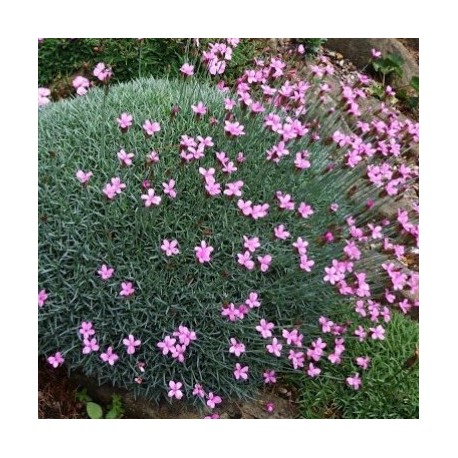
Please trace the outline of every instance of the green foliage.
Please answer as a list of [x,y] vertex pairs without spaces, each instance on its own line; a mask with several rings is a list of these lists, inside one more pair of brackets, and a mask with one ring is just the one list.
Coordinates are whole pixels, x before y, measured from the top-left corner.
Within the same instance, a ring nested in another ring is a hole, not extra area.
[[119,395],[115,394],[112,395],[112,402],[108,405],[106,414],[104,415],[103,409],[101,405],[97,403],[93,402],[92,398],[88,395],[86,387],[76,393],[75,398],[86,405],[86,411],[90,419],[118,419],[122,417],[124,410],[121,397]]
[[[341,365],[332,365],[318,380],[303,376],[300,386],[300,394],[301,416],[305,418],[351,418],[355,419],[410,418],[419,418],[419,366],[413,357],[419,338],[419,324],[399,314],[393,314],[386,340],[375,345],[371,342],[360,343],[355,340],[347,340],[347,348]],[[354,359],[350,360],[350,356],[354,358],[367,355],[372,358],[369,368],[362,372],[362,387],[356,391],[345,384],[346,377],[362,371],[355,363]],[[348,311],[342,318],[354,319],[354,315]]]
[[303,44],[304,46],[306,55],[316,55],[327,40],[327,38],[295,38],[294,41],[298,44]]
[[400,55],[394,54],[389,54],[385,57],[380,58],[372,61],[372,66],[377,73],[381,73],[385,77],[392,74],[397,76],[401,78],[403,74],[403,67],[404,61]]

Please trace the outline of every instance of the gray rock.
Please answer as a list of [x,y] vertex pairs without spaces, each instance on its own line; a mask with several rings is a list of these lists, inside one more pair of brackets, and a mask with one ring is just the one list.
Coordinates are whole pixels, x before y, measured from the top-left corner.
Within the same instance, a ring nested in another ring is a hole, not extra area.
[[[403,71],[403,75],[400,81],[400,85],[409,85],[412,76],[419,76],[419,68],[414,57],[404,45],[396,39],[388,38],[329,38],[325,44],[326,48],[343,54],[345,58],[353,62],[356,67],[361,70],[367,66],[371,58],[371,49],[374,48],[382,52],[382,56],[389,54],[398,54],[404,60]],[[410,39],[414,41],[419,39]]]

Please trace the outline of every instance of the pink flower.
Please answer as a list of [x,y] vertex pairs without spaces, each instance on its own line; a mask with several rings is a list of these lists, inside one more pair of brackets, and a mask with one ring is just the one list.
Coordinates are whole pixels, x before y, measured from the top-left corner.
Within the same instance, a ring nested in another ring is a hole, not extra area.
[[159,122],[153,122],[149,120],[145,120],[145,121],[142,127],[146,135],[150,136],[154,136],[153,135],[161,130],[161,127]]
[[108,362],[109,365],[113,366],[114,364],[119,358],[113,351],[112,347],[111,346],[107,348],[106,353],[102,353],[100,356],[100,357],[104,362]]
[[274,329],[274,323],[270,322],[268,322],[264,319],[260,319],[260,323],[257,327],[256,325],[256,330],[260,333],[263,338],[268,338],[272,337],[272,329]]
[[86,78],[82,76],[77,76],[73,79],[72,83],[73,87],[77,90],[77,94],[81,96],[86,94],[87,90],[90,86],[90,81]]
[[267,402],[265,405],[265,410],[269,413],[270,413],[274,412],[275,408],[275,404],[271,402]]
[[232,100],[228,98],[225,98],[224,101],[224,108],[227,110],[232,110],[236,104],[236,101]]
[[238,263],[246,268],[246,269],[251,270],[254,268],[255,264],[253,260],[249,251],[245,251],[242,255],[242,253],[237,253],[238,261]]
[[127,353],[131,355],[135,353],[137,347],[141,345],[141,341],[140,340],[136,340],[133,335],[129,335],[128,338],[123,339],[123,343],[127,348]]
[[246,299],[245,303],[250,309],[261,306],[261,303],[258,298],[258,294],[255,292],[250,292],[249,295],[250,296]]
[[220,419],[220,415],[216,413],[214,413],[210,415],[204,417],[204,419]]
[[192,111],[198,116],[202,116],[207,113],[207,108],[203,103],[199,101],[197,104],[198,105],[192,105]]
[[307,151],[304,151],[296,153],[294,164],[298,170],[303,170],[311,167],[311,164],[309,160],[309,152]]
[[40,308],[44,306],[45,303],[48,298],[48,295],[45,289],[42,289],[42,290],[38,292],[38,305]]
[[176,344],[175,346],[171,347],[171,349],[170,350],[173,358],[178,359],[179,362],[183,363],[185,358],[184,355],[186,348],[187,348],[186,345],[184,345]]
[[181,388],[183,384],[181,382],[169,381],[169,386],[170,390],[168,392],[168,397],[172,398],[174,397],[179,400],[183,397],[183,392],[179,389]]
[[385,329],[380,325],[379,325],[375,328],[370,328],[368,329],[372,332],[371,337],[374,340],[384,340],[385,338]]
[[276,378],[276,374],[274,370],[268,370],[263,373],[264,381],[265,384],[272,384],[276,383],[277,379]]
[[[234,164],[233,161],[228,161],[223,165],[222,169],[223,173],[225,173],[230,174],[235,172],[236,170],[237,172],[237,168]],[[244,186],[243,185],[243,181],[240,181],[236,183],[241,183],[241,186],[239,184],[239,187]],[[241,193],[240,194],[241,196]]]
[[307,248],[309,244],[308,242],[299,237],[292,245],[295,247],[300,255],[305,255],[307,252]]
[[225,121],[225,125],[224,130],[230,135],[236,137],[240,136],[245,135],[244,128],[245,127],[238,122],[235,122]]
[[213,182],[216,180],[214,179],[215,169],[213,168],[209,168],[208,170],[202,167],[199,167],[199,174],[202,175],[206,183],[207,182]]
[[93,174],[91,171],[85,172],[81,170],[78,170],[76,173],[76,177],[80,183],[84,184],[88,182],[93,175]]
[[201,245],[194,248],[198,262],[202,264],[211,260],[211,254],[214,250],[214,249],[211,245],[207,246],[207,245],[206,241],[201,241]]
[[346,380],[347,384],[355,390],[358,390],[360,387],[362,382],[358,373],[354,373],[356,374],[352,377],[347,377]]
[[372,48],[371,51],[371,55],[373,59],[377,59],[381,57],[381,51],[379,51],[374,48]]
[[110,267],[107,267],[107,265],[103,264],[99,270],[97,272],[103,280],[107,280],[113,276],[114,272],[114,268]]
[[147,190],[147,194],[145,194],[141,195],[141,199],[145,201],[144,205],[146,206],[144,207],[149,207],[152,205],[156,206],[160,204],[161,200],[161,197],[155,195],[155,190],[151,188]]
[[298,329],[294,329],[291,331],[286,330],[288,329],[283,329],[282,332],[282,336],[285,340],[286,338],[286,343],[289,345],[294,345],[300,347],[302,347],[302,343],[303,335],[298,333]]
[[147,162],[151,164],[151,163],[160,161],[159,160],[159,154],[158,152],[153,150],[149,154],[148,152],[147,158]]
[[302,218],[307,218],[313,214],[314,212],[311,206],[303,202],[301,202],[298,208],[298,211]]
[[357,357],[356,360],[356,364],[363,369],[367,369],[369,365],[371,358],[367,356],[365,357]]
[[166,256],[171,256],[179,254],[178,242],[174,239],[175,240],[169,241],[168,239],[164,239],[162,245],[161,244],[161,249],[165,252]]
[[281,355],[282,344],[279,343],[277,338],[274,337],[271,344],[266,345],[266,347],[269,353],[273,354],[278,357],[282,356]]
[[261,204],[255,205],[253,206],[251,212],[251,217],[255,220],[265,217],[268,213],[269,205],[268,203],[263,203],[265,204]]
[[103,63],[102,62],[97,64],[93,71],[93,75],[97,77],[100,81],[108,81],[111,77],[113,74],[111,68],[107,66]]
[[226,316],[228,317],[230,321],[235,321],[241,319],[243,319],[244,315],[240,310],[240,309],[235,307],[234,303],[230,303],[227,307],[223,307],[221,314],[222,316]]
[[268,254],[264,256],[258,256],[257,259],[260,264],[260,268],[261,272],[266,272],[269,268],[272,261],[272,256]]
[[110,199],[113,199],[117,194],[121,194],[122,190],[126,188],[126,184],[122,182],[120,178],[118,177],[113,177],[115,178],[111,178],[111,184],[106,184],[104,188],[103,189],[104,194]]
[[330,320],[323,316],[322,315],[319,319],[319,323],[321,324],[321,328],[323,333],[327,333],[331,332],[332,327],[334,326],[334,322]]
[[250,216],[252,213],[252,202],[248,200],[249,201],[244,201],[241,199],[240,198],[237,202],[237,205],[238,207],[242,212],[245,216]]
[[281,240],[285,240],[290,237],[290,233],[286,230],[283,224],[280,225],[275,227],[274,230],[274,234],[276,238]]
[[206,403],[208,407],[212,408],[211,409],[215,408],[216,405],[221,403],[222,402],[222,398],[216,395],[215,395],[211,392],[209,392],[208,395],[208,399]]
[[84,346],[82,352],[84,354],[89,354],[89,353],[98,351],[100,347],[99,346],[95,337],[90,340],[86,337],[83,341]]
[[191,341],[193,341],[197,339],[196,333],[193,331],[189,330],[186,326],[180,325],[178,328],[178,330],[173,332],[173,335],[179,338],[180,343],[184,345],[184,346],[188,346],[189,345]]
[[238,342],[235,338],[232,338],[230,339],[231,345],[229,349],[229,353],[231,353],[238,357],[243,353],[245,352],[245,345],[242,343]]
[[313,363],[309,363],[308,369],[307,372],[308,375],[313,378],[318,376],[321,372],[321,369],[317,367],[315,367]]
[[56,352],[54,355],[47,358],[48,363],[52,365],[55,369],[56,368],[64,363],[65,360],[64,359],[61,353],[62,352]]
[[162,354],[166,356],[169,352],[171,352],[176,342],[176,339],[169,337],[171,336],[166,336],[162,342],[157,343],[157,347],[158,347],[162,350]]
[[164,194],[170,195],[168,196],[172,199],[174,199],[176,196],[176,190],[174,189],[176,182],[174,179],[170,179],[168,183],[162,183]]
[[280,209],[290,210],[294,210],[295,206],[295,204],[292,200],[292,198],[290,194],[283,195],[282,191],[277,191],[276,193],[276,197],[278,200]]
[[121,129],[127,129],[132,125],[133,117],[131,114],[127,113],[122,113],[119,118],[117,118],[118,127]]
[[228,196],[236,196],[240,197],[242,194],[242,190],[241,190],[244,184],[244,182],[240,180],[235,182],[229,183],[226,184],[226,188],[223,193]]
[[194,75],[194,66],[187,63],[186,63],[182,65],[180,69],[181,73],[186,76],[190,76]]
[[120,162],[125,165],[127,166],[131,166],[133,162],[132,161],[133,156],[134,158],[134,154],[132,153],[126,153],[122,148],[117,154],[117,156]]
[[79,330],[79,333],[82,334],[83,338],[86,339],[95,334],[95,329],[94,331],[92,322],[87,322],[83,321]]
[[244,235],[243,237],[244,241],[244,247],[249,251],[253,253],[258,248],[261,246],[258,237],[249,238],[249,237]]
[[354,331],[354,335],[358,336],[358,339],[360,342],[364,341],[367,335],[367,333],[361,325],[359,325],[357,329]]
[[203,389],[202,385],[198,384],[195,384],[193,389],[192,394],[201,398],[204,398],[205,396],[205,392]]
[[236,363],[235,369],[233,373],[236,380],[243,379],[243,380],[247,380],[248,378],[248,373],[249,367],[247,366],[242,367],[240,364],[241,363]]
[[215,182],[213,178],[212,180],[208,180],[205,186],[205,188],[207,192],[210,196],[215,196],[221,194],[221,191],[220,184]]
[[47,88],[38,88],[38,106],[40,107],[45,105],[51,102],[51,101],[49,98],[51,91]]
[[304,353],[302,352],[295,352],[292,348],[289,352],[289,354],[288,358],[291,362],[295,370],[299,368],[304,367]]
[[132,282],[122,282],[121,285],[121,290],[120,295],[126,297],[131,295],[134,294],[135,290],[133,287],[133,286]]
[[300,256],[300,269],[307,272],[311,272],[311,269],[315,263],[315,261],[310,259],[310,261],[308,258],[306,254]]

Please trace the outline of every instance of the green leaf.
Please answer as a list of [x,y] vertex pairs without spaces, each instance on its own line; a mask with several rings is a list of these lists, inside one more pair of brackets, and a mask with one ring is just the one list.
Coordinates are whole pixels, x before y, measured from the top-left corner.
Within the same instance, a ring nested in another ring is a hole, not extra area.
[[418,94],[419,90],[419,78],[418,76],[414,76],[411,78],[410,85],[411,87],[417,91]]
[[107,413],[105,417],[107,419],[118,419],[120,416],[118,409],[115,408],[111,408]]
[[88,394],[87,393],[87,389],[85,388],[75,394],[75,397],[77,401],[86,403],[92,401],[92,400]]
[[86,408],[88,416],[92,419],[101,419],[103,416],[103,411],[100,405],[96,403],[92,402],[89,402],[86,404]]
[[396,54],[388,54],[386,58],[386,60],[390,62],[396,67],[402,67],[403,63],[404,65],[404,60],[400,55]]

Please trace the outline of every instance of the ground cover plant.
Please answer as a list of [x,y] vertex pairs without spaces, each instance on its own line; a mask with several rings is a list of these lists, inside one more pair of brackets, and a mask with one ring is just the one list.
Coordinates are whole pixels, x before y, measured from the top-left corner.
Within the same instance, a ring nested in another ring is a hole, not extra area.
[[[324,377],[338,366],[343,390],[361,390],[371,358],[366,354],[386,339],[393,313],[410,314],[418,305],[417,290],[418,201],[404,199],[418,175],[415,157],[419,126],[381,104],[377,112],[366,112],[359,107],[369,81],[362,74],[354,86],[343,84],[336,99],[328,94],[333,89],[325,79],[334,69],[325,59],[313,68],[310,80],[301,79],[278,55],[260,56],[230,87],[225,84],[225,70],[239,46],[238,38],[207,44],[203,51],[189,40],[189,49],[175,79],[140,78],[128,83],[110,84],[115,72],[102,61],[87,75],[73,78],[75,98],[51,104],[46,88],[39,88],[39,349],[54,368],[63,364],[153,400],[194,401],[212,411],[227,399],[255,397],[260,387],[275,383],[281,375],[303,374],[311,379]],[[353,310],[350,319],[335,313],[335,306]],[[201,71],[209,72],[208,83],[194,78]],[[356,356],[347,359],[346,349],[351,347]],[[397,207],[388,217],[386,208]]]

